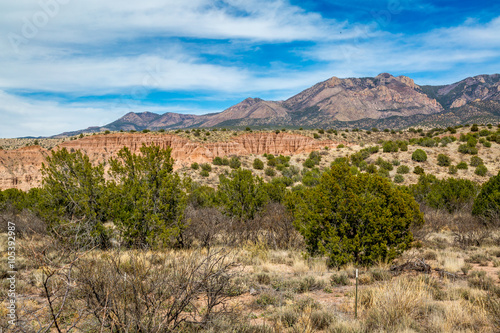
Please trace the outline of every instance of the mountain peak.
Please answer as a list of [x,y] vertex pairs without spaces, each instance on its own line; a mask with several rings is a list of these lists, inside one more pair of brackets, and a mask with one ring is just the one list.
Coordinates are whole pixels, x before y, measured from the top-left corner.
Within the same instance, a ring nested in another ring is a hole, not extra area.
[[380,74],[375,77],[375,78],[380,79],[385,79],[394,78],[394,76],[389,73],[380,73]]

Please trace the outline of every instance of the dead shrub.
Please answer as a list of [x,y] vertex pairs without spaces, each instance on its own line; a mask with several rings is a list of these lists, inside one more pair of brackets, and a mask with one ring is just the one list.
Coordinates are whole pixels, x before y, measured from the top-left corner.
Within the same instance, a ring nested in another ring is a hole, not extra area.
[[[177,329],[184,321],[203,325],[209,322],[217,312],[224,312],[224,305],[231,292],[231,279],[234,273],[229,272],[235,264],[224,250],[216,252],[209,252],[204,255],[198,252],[193,252],[185,257],[177,258],[170,256],[159,259],[144,252],[121,253],[117,251],[106,253],[102,256],[95,256],[80,260],[76,280],[80,287],[80,292],[86,300],[88,308],[100,326],[115,332],[151,332]],[[152,264],[153,258],[157,265]]]

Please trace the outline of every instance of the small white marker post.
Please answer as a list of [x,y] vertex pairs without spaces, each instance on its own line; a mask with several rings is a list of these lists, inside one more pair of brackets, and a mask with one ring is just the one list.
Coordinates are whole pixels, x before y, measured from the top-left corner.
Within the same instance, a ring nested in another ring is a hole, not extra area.
[[356,269],[356,279],[355,296],[355,318],[357,319],[358,316],[357,315],[358,296],[358,269]]

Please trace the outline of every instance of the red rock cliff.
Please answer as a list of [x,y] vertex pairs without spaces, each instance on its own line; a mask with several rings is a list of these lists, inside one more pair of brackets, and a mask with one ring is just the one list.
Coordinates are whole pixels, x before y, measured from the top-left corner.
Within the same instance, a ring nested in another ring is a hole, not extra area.
[[[172,147],[172,156],[176,162],[175,168],[187,166],[194,162],[207,162],[218,156],[244,156],[252,154],[261,155],[265,153],[289,155],[304,153],[334,145],[333,141],[319,141],[306,136],[284,133],[277,134],[271,133],[253,133],[241,135],[228,142],[205,143],[195,142],[175,135],[165,134],[146,134],[116,133],[114,134],[90,136],[77,140],[64,142],[53,149],[65,148],[70,151],[79,149],[86,154],[95,162],[102,162],[116,155],[119,150],[125,146],[130,148],[133,152],[138,153],[140,148],[143,144],[149,145],[154,144],[163,148]],[[32,146],[14,150],[0,150],[0,189],[15,188],[25,190],[41,185],[41,165],[50,152],[38,146]]]

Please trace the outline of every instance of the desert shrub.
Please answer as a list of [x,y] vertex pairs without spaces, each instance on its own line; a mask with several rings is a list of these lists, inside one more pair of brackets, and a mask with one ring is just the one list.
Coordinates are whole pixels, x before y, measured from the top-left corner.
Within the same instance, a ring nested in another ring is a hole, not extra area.
[[371,280],[374,281],[386,281],[391,279],[392,278],[392,274],[388,271],[378,267],[373,267],[375,268],[371,268],[369,272],[371,277]]
[[402,165],[398,167],[396,171],[399,174],[406,174],[410,172],[408,171],[410,171],[408,166],[406,165]]
[[210,175],[209,171],[205,170],[201,170],[200,172],[200,176],[204,177],[205,178],[209,177]]
[[377,172],[377,168],[376,165],[372,164],[368,164],[366,168],[366,172],[370,174],[373,174]]
[[241,164],[241,162],[238,157],[234,156],[230,159],[229,163],[229,167],[233,169],[237,169],[240,168]]
[[497,176],[493,176],[483,185],[479,194],[475,200],[473,205],[472,214],[478,216],[484,216],[490,219],[490,220],[499,219],[500,215],[500,171]]
[[474,167],[476,167],[485,163],[483,161],[480,157],[476,156],[472,156],[470,160],[470,165]]
[[229,160],[227,157],[223,157],[225,158],[222,158],[222,165],[227,166],[229,166],[230,161]]
[[477,124],[473,124],[471,127],[471,132],[478,132],[479,128],[478,130],[478,126]]
[[481,164],[482,165],[477,166],[475,170],[475,174],[480,176],[484,176],[486,175],[488,170],[487,169],[485,165]]
[[297,167],[292,165],[288,168],[287,168],[282,171],[282,175],[285,177],[292,178],[292,177],[297,175],[300,173],[300,169]]
[[[135,332],[166,331],[177,331],[188,316],[201,325],[214,319],[233,291],[233,280],[234,273],[230,271],[235,265],[224,252],[193,253],[184,258],[158,256],[141,253],[123,256],[118,252],[113,252],[104,257],[94,256],[80,261],[77,265],[75,273],[77,291],[86,301],[90,316],[94,317],[94,327],[88,328],[88,331],[98,331],[105,327],[114,332],[127,332],[133,327]],[[194,314],[204,313],[196,319]]]
[[458,170],[456,166],[452,165],[450,165],[448,169],[448,173],[452,175],[453,175],[457,174]]
[[418,149],[414,151],[412,155],[412,160],[419,162],[423,162],[427,160],[427,154],[422,149]]
[[463,179],[449,178],[441,180],[432,175],[422,175],[416,184],[410,186],[410,190],[417,201],[426,204],[431,207],[438,209],[445,209],[451,212],[461,209],[465,205],[472,203],[478,192],[478,185],[470,180]]
[[302,183],[306,186],[311,187],[315,186],[319,184],[319,180],[321,176],[321,175],[318,169],[313,169],[310,171],[305,172],[302,178]]
[[222,158],[218,156],[214,158],[212,164],[215,165],[222,165]]
[[468,168],[467,163],[462,161],[463,162],[459,162],[456,167],[458,169],[463,170],[467,170]]
[[396,159],[393,159],[391,162],[393,166],[398,166],[400,165],[400,161]]
[[402,175],[398,174],[394,176],[394,182],[397,183],[403,183],[404,181],[404,177]]
[[335,319],[333,315],[333,314],[328,311],[322,310],[316,310],[311,312],[310,317],[310,321],[312,326],[314,330],[324,330],[328,328],[334,321]]
[[408,151],[408,141],[403,141],[400,140],[396,141],[401,151]]
[[423,223],[423,216],[420,212],[417,204],[411,196],[392,186],[388,180],[380,177],[364,173],[357,175],[352,175],[348,164],[335,165],[329,170],[323,174],[318,185],[303,194],[303,198],[299,195],[292,192],[288,197],[287,201],[295,217],[295,225],[306,241],[307,249],[311,254],[323,253],[328,256],[330,266],[338,267],[351,262],[366,264],[371,264],[379,260],[391,260],[410,246],[413,238],[410,230],[410,226]]
[[303,164],[304,166],[308,168],[312,168],[320,163],[321,159],[321,155],[316,151],[314,151],[310,153],[309,156]]
[[390,178],[390,175],[388,170],[381,168],[378,171],[378,175],[385,178]]
[[258,170],[262,170],[264,169],[264,165],[263,161],[257,158],[255,160],[254,158],[253,164],[253,168]]
[[437,141],[431,138],[421,138],[417,141],[418,145],[419,145],[423,147],[433,147],[437,146]]
[[431,296],[428,290],[428,286],[419,281],[408,278],[402,278],[394,281],[381,283],[364,291],[361,295],[361,303],[365,308],[365,327],[366,332],[401,332],[413,322],[421,318],[424,304],[430,301]]
[[437,159],[438,162],[436,163],[440,166],[441,166],[445,167],[450,166],[451,162],[451,158],[447,155],[443,154],[438,154]]
[[380,168],[388,171],[392,171],[393,169],[393,164],[379,157],[376,161],[375,164],[377,164]]
[[276,171],[272,168],[268,167],[264,170],[266,176],[274,177],[276,175]]
[[191,164],[191,169],[196,170],[198,170],[200,166],[199,165],[197,162],[195,162]]
[[345,286],[350,285],[350,281],[348,276],[346,272],[341,272],[337,273],[333,273],[330,278],[331,285],[334,286]]
[[212,166],[208,163],[204,163],[200,165],[200,166],[203,171],[210,172],[212,171]]
[[385,141],[382,145],[383,152],[389,153],[392,152],[398,152],[399,148],[398,144],[396,142],[390,141]]
[[419,166],[415,166],[413,172],[413,173],[418,175],[422,175],[426,172],[425,171],[422,167]]

